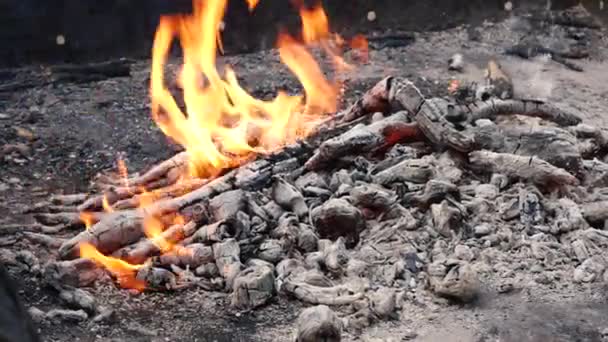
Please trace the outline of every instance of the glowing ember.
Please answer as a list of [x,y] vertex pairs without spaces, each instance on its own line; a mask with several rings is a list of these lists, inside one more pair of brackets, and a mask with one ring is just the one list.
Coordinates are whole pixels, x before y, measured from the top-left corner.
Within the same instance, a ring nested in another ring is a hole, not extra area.
[[258,5],[259,1],[260,0],[246,0],[250,11],[251,11]]

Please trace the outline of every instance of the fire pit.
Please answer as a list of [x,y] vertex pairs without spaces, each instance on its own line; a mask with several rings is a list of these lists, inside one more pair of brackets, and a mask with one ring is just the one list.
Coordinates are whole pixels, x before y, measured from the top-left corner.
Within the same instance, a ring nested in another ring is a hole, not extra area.
[[[49,68],[43,76],[31,74],[36,86],[66,90],[94,81],[111,88],[122,77],[147,79],[153,121],[177,152],[173,156],[133,173],[127,155],[116,159],[114,170],[97,174],[87,192],[50,195],[23,210],[37,222],[3,225],[2,236],[10,244],[26,243],[27,250],[2,250],[3,261],[34,277],[69,308],[30,311],[38,322],[73,321],[101,326],[114,323],[122,297],[160,307],[170,301],[197,303],[201,313],[213,304],[212,295],[222,299],[220,308],[240,317],[276,309],[275,302],[306,307],[287,314],[291,322],[298,315],[294,329],[298,341],[340,340],[403,319],[404,312],[420,313],[422,307],[476,306],[488,295],[506,296],[527,288],[523,281],[541,286],[595,284],[605,281],[608,213],[608,135],[590,107],[569,104],[569,99],[522,93],[521,88],[535,89],[523,82],[540,76],[520,72],[537,62],[571,83],[599,66],[579,59],[596,58],[583,43],[600,44],[593,37],[599,27],[567,11],[558,27],[576,43],[565,51],[542,41],[512,41],[511,36],[495,38],[502,28],[487,23],[488,32],[470,27],[466,44],[499,39],[506,54],[489,56],[487,46],[480,42],[473,63],[461,55],[452,59],[448,70],[445,39],[467,33],[463,28],[429,37],[402,32],[378,35],[352,35],[346,38],[330,31],[328,18],[322,6],[301,7],[301,36],[279,32],[276,51],[218,59],[226,0],[194,1],[193,14],[162,17],[155,36],[150,68],[129,60]],[[260,90],[239,73],[245,63],[249,72],[266,74],[265,62],[286,86]],[[405,70],[401,64],[422,68],[431,54],[436,68],[422,78]],[[19,155],[28,153],[21,145],[15,144],[3,151],[8,161],[19,164]],[[176,67],[169,55],[174,38],[179,42],[184,57]],[[130,323],[126,329],[151,338],[160,334]],[[99,98],[96,107],[109,112],[114,98]],[[400,326],[395,336],[412,340],[417,334]],[[46,261],[30,251],[34,244],[50,252]],[[499,25],[523,25],[515,17]],[[16,135],[27,140],[29,129],[22,128]],[[535,23],[545,17],[537,15],[525,20]],[[173,339],[191,339],[174,331]],[[598,336],[601,329],[584,327]],[[374,57],[384,59],[384,65],[374,63]],[[411,61],[394,61],[406,54]]]

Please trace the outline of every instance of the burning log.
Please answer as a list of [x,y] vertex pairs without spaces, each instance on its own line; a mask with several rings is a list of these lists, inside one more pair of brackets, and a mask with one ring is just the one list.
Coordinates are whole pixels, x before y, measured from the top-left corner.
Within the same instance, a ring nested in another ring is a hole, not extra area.
[[338,115],[338,122],[350,122],[365,115],[377,112],[386,112],[389,108],[388,98],[393,77],[386,77],[380,81],[373,87],[365,93],[361,99],[356,101],[352,106],[344,112]]
[[118,212],[107,214],[99,222],[89,229],[82,232],[66,242],[59,248],[59,254],[61,258],[74,258],[78,256],[78,249],[81,244],[88,243],[94,246],[102,253],[111,253],[122,247],[133,243],[145,236],[142,227],[144,216],[141,211],[129,210],[131,211]]
[[512,178],[527,180],[540,185],[575,185],[579,183],[578,179],[563,169],[556,167],[541,159],[532,157],[525,157],[507,153],[496,153],[488,151],[477,151],[469,153],[469,160],[472,166],[478,169],[496,173],[502,173]]
[[334,342],[341,342],[342,322],[328,306],[322,305],[316,306],[304,309],[300,314],[297,321],[296,342],[315,342],[319,341]]

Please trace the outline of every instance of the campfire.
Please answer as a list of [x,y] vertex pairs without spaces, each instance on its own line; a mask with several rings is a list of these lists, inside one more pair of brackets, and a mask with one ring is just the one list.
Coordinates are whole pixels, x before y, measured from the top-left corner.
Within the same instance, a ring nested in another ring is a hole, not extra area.
[[[247,311],[264,305],[276,294],[284,294],[315,306],[303,311],[299,323],[300,341],[316,341],[321,333],[338,338],[343,325],[357,329],[392,316],[404,288],[467,303],[476,299],[485,272],[474,266],[473,259],[487,257],[483,250],[517,244],[516,259],[520,253],[580,262],[575,271],[577,281],[588,282],[600,276],[597,254],[608,245],[608,237],[602,229],[607,219],[608,196],[594,189],[608,186],[608,135],[558,104],[513,97],[513,83],[498,61],[489,60],[485,84],[471,85],[455,80],[445,86],[451,97],[426,97],[412,80],[387,76],[345,109],[340,109],[341,75],[357,68],[343,53],[348,48],[359,61],[367,57],[367,41],[360,35],[347,40],[330,31],[328,19],[322,7],[301,8],[302,29],[300,38],[281,31],[276,42],[281,62],[299,80],[304,93],[298,96],[279,89],[272,100],[257,99],[240,86],[236,72],[227,66],[219,71],[216,59],[222,46],[221,27],[227,0],[194,1],[194,14],[162,17],[154,41],[150,81],[151,116],[167,137],[184,148],[180,153],[141,172],[130,175],[125,161],[118,159],[116,171],[98,175],[90,194],[55,195],[35,208],[38,232],[26,232],[31,239],[52,240],[51,235],[71,227],[79,230],[75,236],[58,244],[58,256],[43,269],[47,281],[68,294],[94,284],[108,274],[120,287],[133,291],[176,291],[194,287],[229,292],[232,307]],[[176,79],[168,78],[166,68],[170,47],[178,39],[184,59]],[[328,57],[335,77],[329,79],[315,55]],[[555,246],[557,239],[571,242],[572,250]],[[258,2],[249,0],[251,10]]]

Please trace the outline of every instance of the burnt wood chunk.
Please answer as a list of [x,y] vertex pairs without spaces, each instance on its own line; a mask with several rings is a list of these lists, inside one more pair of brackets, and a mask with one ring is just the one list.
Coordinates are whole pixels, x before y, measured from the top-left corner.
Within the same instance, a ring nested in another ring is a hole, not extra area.
[[366,227],[366,223],[361,211],[343,199],[330,199],[322,205],[312,210],[312,221],[317,230],[319,237],[332,240],[336,240],[341,236],[345,237],[347,246],[352,247],[358,243],[359,239],[359,235]]

